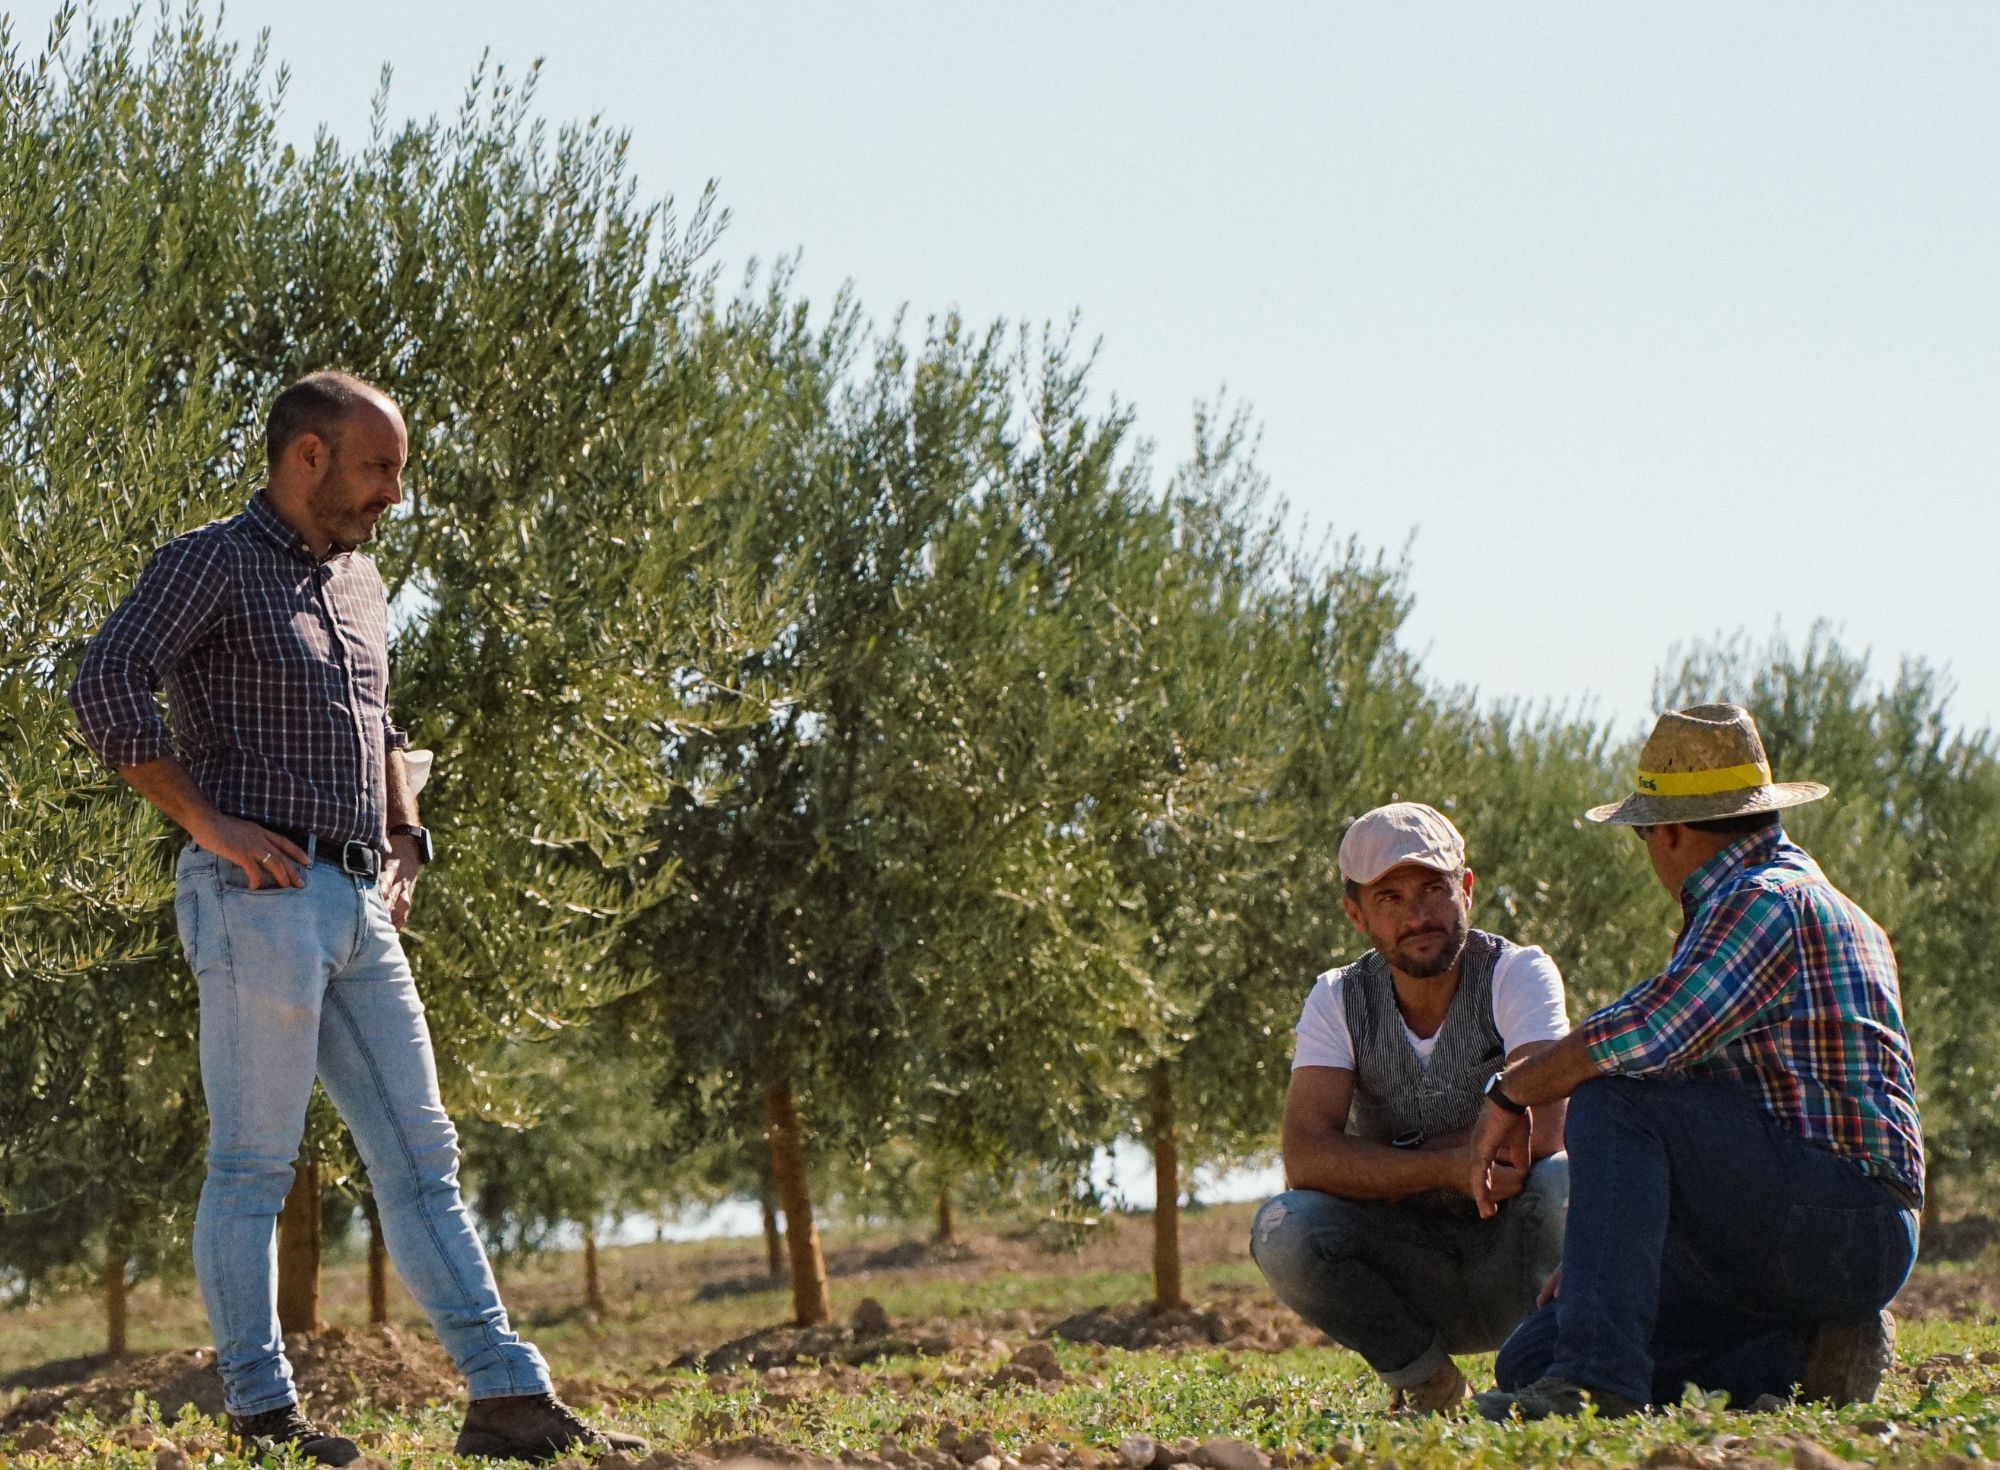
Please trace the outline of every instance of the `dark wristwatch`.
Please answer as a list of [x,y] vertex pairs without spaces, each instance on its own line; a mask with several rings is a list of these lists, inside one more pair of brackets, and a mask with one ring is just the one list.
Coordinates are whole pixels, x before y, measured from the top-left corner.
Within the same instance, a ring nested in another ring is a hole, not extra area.
[[415,824],[404,823],[395,825],[389,829],[391,836],[410,836],[417,842],[419,863],[427,866],[433,860],[434,852],[431,835],[426,827]]
[[1506,1111],[1516,1115],[1525,1115],[1528,1111],[1527,1106],[1516,1101],[1507,1095],[1501,1085],[1502,1072],[1494,1072],[1483,1089],[1483,1096]]

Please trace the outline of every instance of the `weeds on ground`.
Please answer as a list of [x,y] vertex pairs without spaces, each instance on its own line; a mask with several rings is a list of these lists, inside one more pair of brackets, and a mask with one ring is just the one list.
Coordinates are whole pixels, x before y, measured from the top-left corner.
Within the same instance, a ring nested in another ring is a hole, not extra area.
[[[1237,1436],[1292,1464],[1398,1467],[1403,1470],[1473,1467],[1677,1466],[1709,1470],[1788,1464],[1803,1470],[1839,1470],[1839,1461],[1926,1468],[2000,1458],[2000,1327],[1922,1320],[1906,1324],[1901,1361],[1876,1404],[1837,1411],[1796,1406],[1772,1413],[1738,1414],[1699,1400],[1640,1418],[1499,1426],[1468,1418],[1388,1419],[1381,1390],[1352,1355],[1318,1347],[1276,1354],[1097,1350],[1059,1343],[1063,1380],[1038,1387],[996,1380],[991,1362],[955,1365],[935,1359],[896,1359],[862,1369],[806,1367],[708,1378],[689,1371],[610,1392],[592,1415],[652,1438],[656,1448],[725,1455],[781,1446],[829,1459],[966,1444],[982,1434],[1003,1462],[1047,1458],[1040,1446],[1089,1450],[1083,1461],[1112,1466],[1120,1439],[1140,1433],[1165,1443]],[[0,1448],[0,1463],[36,1470],[84,1464],[154,1470],[182,1463],[237,1467],[212,1420],[157,1426],[142,1402],[124,1426],[72,1419],[50,1426],[56,1442]],[[475,1464],[449,1455],[460,1408],[442,1403],[412,1415],[349,1414],[340,1426],[398,1470]]]

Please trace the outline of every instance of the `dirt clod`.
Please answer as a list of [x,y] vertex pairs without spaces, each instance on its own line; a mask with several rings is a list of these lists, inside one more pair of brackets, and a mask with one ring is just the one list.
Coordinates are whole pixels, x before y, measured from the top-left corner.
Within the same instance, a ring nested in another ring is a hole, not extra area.
[[1209,1440],[1200,1445],[1191,1458],[1203,1470],[1267,1470],[1268,1459],[1257,1447],[1239,1438],[1224,1437]]
[[947,1447],[941,1444],[940,1448],[948,1448],[961,1464],[975,1467],[981,1459],[997,1458],[997,1446],[990,1435],[980,1430],[960,1436],[954,1445]]
[[1858,1470],[1851,1462],[1809,1439],[1798,1437],[1791,1440],[1792,1459],[1795,1470]]
[[1169,1307],[1154,1302],[1090,1308],[1062,1320],[1051,1329],[1051,1335],[1073,1342],[1131,1349],[1222,1346],[1235,1350],[1276,1352],[1322,1340],[1321,1335],[1277,1302],[1248,1288],[1229,1288],[1207,1307]]
[[770,1372],[810,1361],[856,1366],[895,1356],[946,1356],[961,1346],[958,1340],[943,1330],[919,1331],[911,1334],[865,1335],[850,1327],[824,1325],[807,1328],[785,1326],[763,1329],[732,1340],[706,1352],[686,1353],[675,1359],[672,1368],[695,1368],[713,1375],[748,1367]]
[[1012,1353],[1008,1366],[1027,1369],[1039,1380],[1047,1382],[1061,1382],[1064,1377],[1064,1371],[1052,1347],[1047,1342],[1030,1342]]
[[[285,1342],[300,1395],[308,1411],[334,1417],[362,1401],[399,1414],[460,1395],[463,1384],[446,1354],[433,1343],[384,1326],[351,1331],[336,1328],[315,1336],[296,1335]],[[105,1422],[124,1419],[139,1393],[156,1404],[161,1420],[170,1423],[189,1410],[217,1419],[223,1414],[222,1391],[212,1348],[155,1354],[123,1360],[80,1382],[30,1391],[0,1421],[0,1434],[12,1433],[19,1445],[22,1426],[52,1421],[66,1413],[89,1411]],[[123,1440],[136,1448],[151,1448],[157,1439],[151,1428],[127,1426],[144,1434],[144,1442]]]

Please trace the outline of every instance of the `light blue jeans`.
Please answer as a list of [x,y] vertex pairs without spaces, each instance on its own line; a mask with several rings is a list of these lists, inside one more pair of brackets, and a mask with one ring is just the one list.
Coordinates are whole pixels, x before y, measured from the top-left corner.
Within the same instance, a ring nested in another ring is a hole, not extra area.
[[1495,1349],[1533,1308],[1536,1296],[1561,1257],[1568,1188],[1568,1157],[1559,1153],[1535,1162],[1522,1193],[1504,1203],[1495,1218],[1481,1221],[1468,1205],[1459,1215],[1385,1201],[1345,1199],[1309,1190],[1291,1190],[1264,1203],[1252,1223],[1252,1255],[1277,1296],[1313,1326],[1365,1358],[1390,1387],[1407,1388],[1422,1383],[1444,1366],[1451,1354]]
[[201,1074],[210,1115],[208,1169],[195,1220],[194,1263],[215,1338],[227,1412],[255,1415],[296,1401],[276,1311],[276,1217],[291,1182],[316,1075],[354,1136],[377,1198],[384,1239],[397,1271],[459,1369],[473,1399],[546,1391],[551,1379],[541,1354],[512,1331],[475,1227],[459,1193],[457,1134],[442,1106],[424,1011],[385,903],[373,884],[322,860],[307,870],[305,887],[249,889],[236,865],[188,844],[177,865],[176,913],[183,947],[199,981]]

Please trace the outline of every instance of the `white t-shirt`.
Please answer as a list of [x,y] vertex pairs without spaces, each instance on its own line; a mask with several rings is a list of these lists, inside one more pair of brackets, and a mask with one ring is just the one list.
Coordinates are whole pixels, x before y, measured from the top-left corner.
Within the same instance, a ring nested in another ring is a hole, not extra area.
[[[1493,1016],[1507,1056],[1526,1043],[1558,1040],[1570,1031],[1562,980],[1555,962],[1538,946],[1512,948],[1496,967],[1492,981]],[[1355,1063],[1338,969],[1319,975],[1310,991],[1295,1030],[1294,1068],[1312,1066],[1354,1069]],[[1405,1024],[1404,1031],[1421,1063],[1428,1064],[1440,1033],[1419,1039]]]

